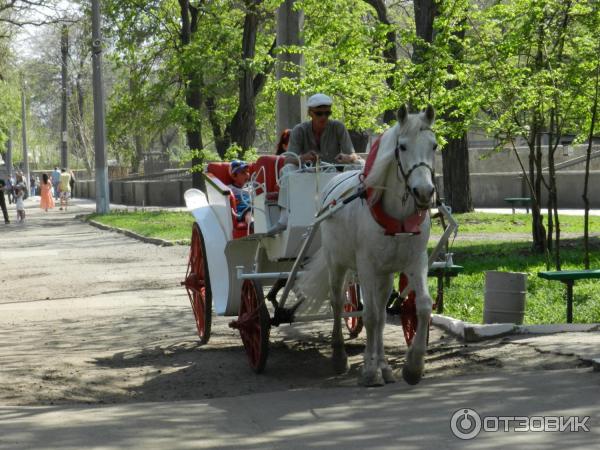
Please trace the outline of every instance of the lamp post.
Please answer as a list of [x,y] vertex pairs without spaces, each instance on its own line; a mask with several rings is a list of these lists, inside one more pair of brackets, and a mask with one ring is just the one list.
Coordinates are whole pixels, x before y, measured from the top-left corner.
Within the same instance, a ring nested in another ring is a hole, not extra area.
[[108,173],[105,144],[106,138],[105,123],[104,92],[102,72],[102,48],[101,27],[100,0],[92,0],[92,55],[93,77],[94,122],[95,169],[96,201],[96,212],[102,214],[108,213],[110,209],[109,196]]

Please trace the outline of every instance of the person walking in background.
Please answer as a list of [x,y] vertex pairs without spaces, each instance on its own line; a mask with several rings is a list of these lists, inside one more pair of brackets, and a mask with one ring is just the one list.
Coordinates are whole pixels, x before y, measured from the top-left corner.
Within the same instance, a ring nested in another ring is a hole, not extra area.
[[71,199],[75,198],[74,197],[74,193],[75,181],[76,181],[75,176],[73,170],[69,170],[70,178],[71,176],[69,183],[71,190],[70,188]]
[[59,185],[60,199],[60,206],[59,210],[67,210],[68,202],[71,192],[71,187],[70,183],[71,177],[69,173],[67,172],[65,168],[62,168]]
[[281,133],[279,141],[277,144],[276,149],[276,155],[281,155],[281,154],[286,152],[288,148],[291,130],[292,129],[286,129]]
[[53,197],[52,190],[53,189],[52,184],[49,179],[48,175],[44,173],[42,176],[42,181],[40,184],[40,208],[44,209],[47,213],[48,209],[54,208],[55,204]]
[[24,188],[22,184],[19,184],[15,189],[15,199],[17,215],[17,222],[23,223],[25,219],[24,195]]
[[12,174],[8,178],[6,186],[6,192],[8,196],[9,204],[12,204],[14,201],[14,188],[15,180]]
[[52,186],[54,190],[53,195],[54,193],[54,199],[58,199],[59,197],[59,186],[61,175],[60,171],[59,171],[58,167],[55,167],[53,172],[51,174]]
[[4,179],[0,179],[0,209],[2,209],[2,211],[4,218],[4,222],[5,224],[9,224],[10,222],[7,210],[5,198],[4,193],[6,186]]
[[34,175],[32,174],[31,173],[30,180],[30,194],[33,198],[36,194],[36,190],[37,186],[36,183],[36,179]]

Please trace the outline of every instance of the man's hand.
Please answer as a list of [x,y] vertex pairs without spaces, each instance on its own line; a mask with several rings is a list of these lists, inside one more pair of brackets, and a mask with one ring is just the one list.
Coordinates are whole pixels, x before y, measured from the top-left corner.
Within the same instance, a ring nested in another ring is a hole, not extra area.
[[358,161],[359,157],[354,153],[350,154],[340,153],[335,157],[335,162],[337,163],[346,164],[350,164],[355,162]]
[[310,151],[306,153],[301,155],[301,159],[303,162],[307,162],[310,161],[314,163],[315,162],[319,159],[319,155],[314,151]]

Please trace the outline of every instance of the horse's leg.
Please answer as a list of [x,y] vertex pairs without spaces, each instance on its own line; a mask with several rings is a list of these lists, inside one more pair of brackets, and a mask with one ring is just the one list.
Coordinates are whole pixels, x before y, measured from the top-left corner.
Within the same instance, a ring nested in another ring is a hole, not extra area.
[[[386,275],[378,275],[371,271],[359,273],[359,277],[363,294],[363,320],[366,329],[367,339],[364,356],[364,364],[362,374],[361,383],[365,386],[380,386],[384,385],[386,381],[391,382],[393,377],[386,362],[383,353],[383,330],[385,323],[385,307],[393,282],[393,278]],[[383,374],[382,369],[385,369],[385,375]]]
[[427,286],[427,255],[423,254],[419,259],[417,263],[408,268],[407,273],[411,284],[411,288],[415,291],[416,296],[417,328],[415,336],[406,356],[406,361],[402,373],[403,377],[407,383],[413,385],[418,383],[422,377],[424,366],[424,357],[427,347],[427,337],[432,307],[432,300],[429,294]]
[[393,275],[382,276],[379,282],[378,291],[376,299],[378,308],[377,311],[379,315],[378,320],[378,334],[376,342],[377,346],[377,363],[378,367],[381,371],[385,383],[394,383],[396,380],[393,374],[392,370],[389,366],[385,357],[384,342],[384,329],[386,321],[386,309],[387,303],[393,288]]
[[344,302],[342,291],[346,271],[341,266],[333,264],[330,260],[329,264],[330,290],[330,300],[333,312],[334,319],[332,337],[332,360],[335,373],[340,374],[348,371],[348,362],[347,355],[345,351],[344,340],[342,329],[342,314]]

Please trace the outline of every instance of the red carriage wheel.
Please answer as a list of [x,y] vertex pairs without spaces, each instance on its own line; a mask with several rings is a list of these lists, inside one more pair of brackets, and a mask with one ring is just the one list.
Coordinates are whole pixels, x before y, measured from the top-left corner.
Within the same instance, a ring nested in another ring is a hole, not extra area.
[[[418,322],[416,311],[416,296],[415,292],[411,290],[400,306],[400,314],[404,337],[408,347],[410,346],[416,333]],[[403,273],[401,273],[399,283],[399,291],[401,294],[408,284],[408,277]]]
[[[351,282],[346,287],[345,292],[346,300],[344,304],[344,312],[352,312],[361,311],[363,308],[360,292],[360,284]],[[355,338],[359,335],[363,328],[363,320],[361,316],[344,317],[346,326],[349,332],[350,338]]]
[[[416,295],[414,291],[410,290],[407,296],[402,303],[400,307],[400,314],[403,332],[407,346],[411,345],[417,330],[418,322],[416,307]],[[400,294],[405,289],[408,284],[408,277],[402,273],[400,274],[399,289]],[[429,340],[429,328],[427,334],[427,343]]]
[[270,317],[265,303],[261,284],[254,280],[244,280],[241,291],[241,300],[238,320],[230,323],[230,327],[238,329],[248,357],[249,364],[256,373],[261,373],[265,367],[268,355],[268,350],[270,327]]
[[185,279],[182,283],[186,288],[191,304],[196,323],[198,333],[201,344],[206,344],[210,338],[212,315],[212,296],[208,268],[206,258],[206,252],[202,233],[197,223],[193,223],[189,260]]

